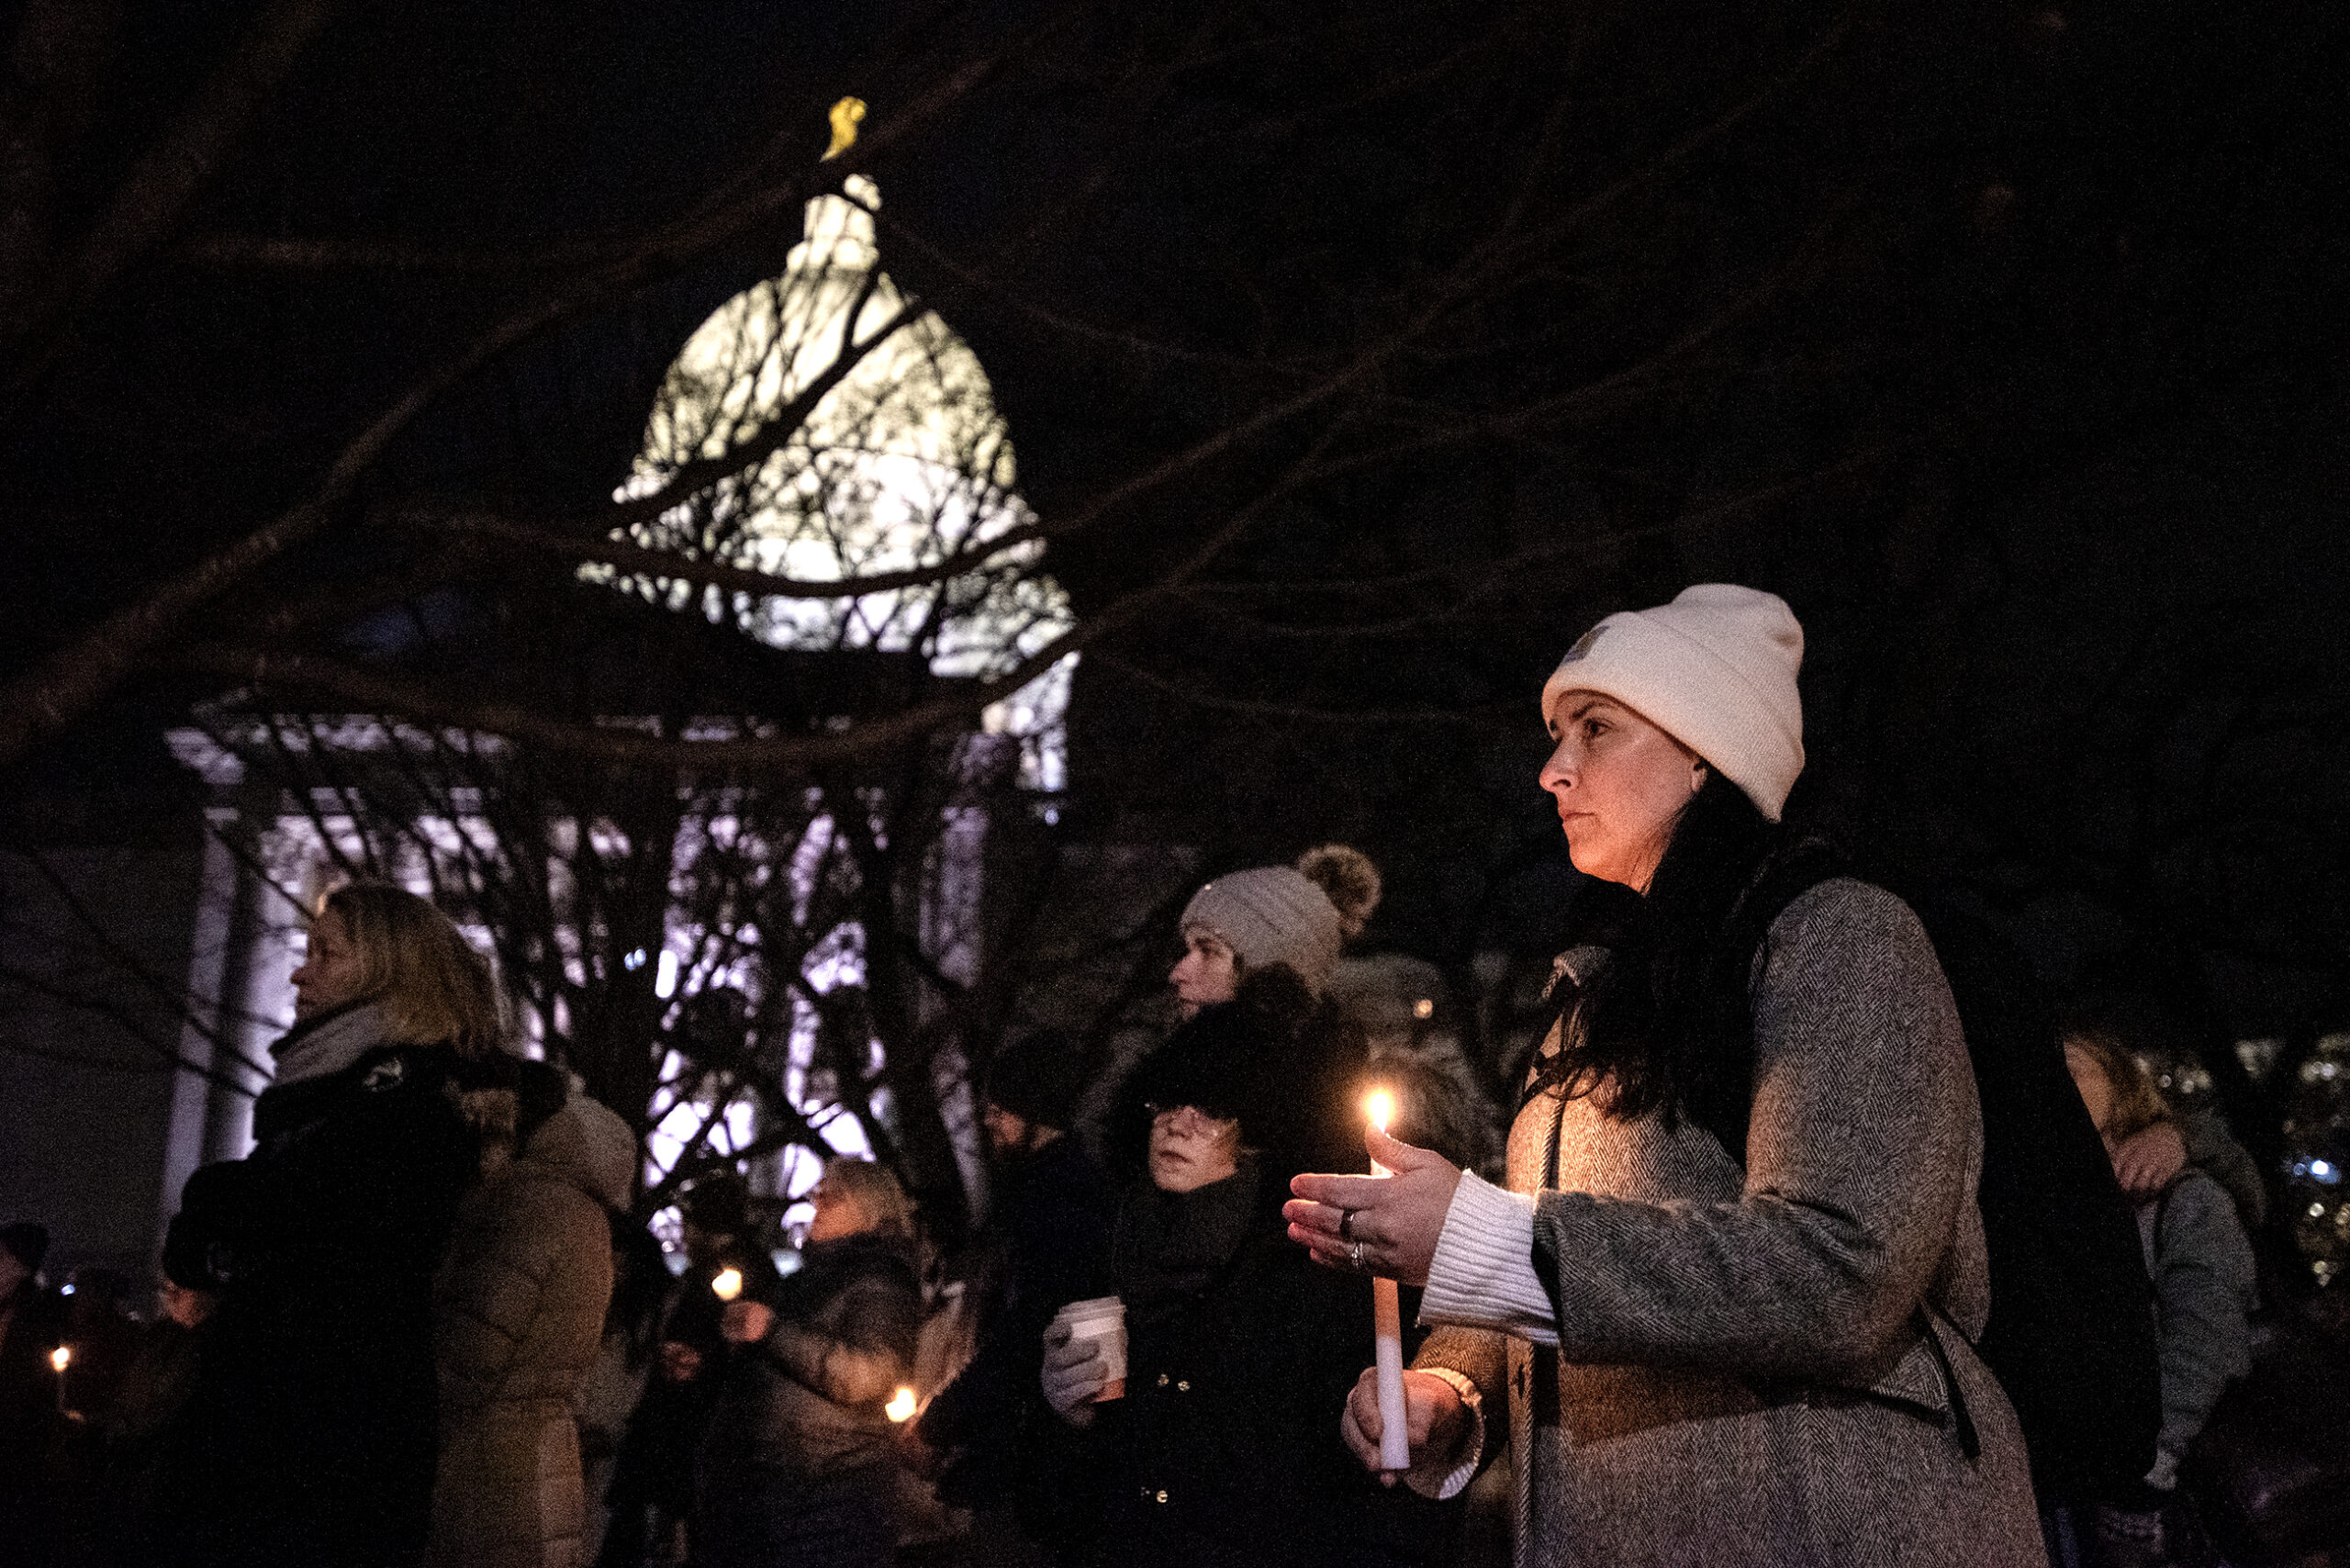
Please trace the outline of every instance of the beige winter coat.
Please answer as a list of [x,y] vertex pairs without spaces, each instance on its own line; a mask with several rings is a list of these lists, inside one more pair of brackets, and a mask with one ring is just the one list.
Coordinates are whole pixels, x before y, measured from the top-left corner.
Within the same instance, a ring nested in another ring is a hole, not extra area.
[[576,1093],[532,1136],[522,1154],[466,1198],[434,1285],[441,1439],[428,1563],[431,1568],[572,1568],[582,1560],[584,1499],[572,1396],[599,1353],[611,1277],[607,1208],[625,1205],[636,1151],[633,1137],[617,1114]]
[[2007,1400],[1967,1341],[1986,1321],[1990,1284],[1975,1193],[1982,1148],[1975,1087],[1950,994],[1929,941],[1908,907],[1878,889],[1838,879],[1803,894],[1773,924],[1753,986],[1754,1091],[1743,1171],[1714,1137],[1686,1121],[1608,1120],[1591,1098],[1534,1097],[1511,1129],[1508,1186],[1537,1194],[1534,1253],[1558,1318],[1557,1350],[1484,1327],[1439,1327],[1417,1364],[1458,1371],[1478,1386],[1490,1441],[1505,1421],[1517,1469],[1516,1562],[1526,1565],[1863,1565],[1866,1568],[2037,1568],[2045,1562],[2018,1426]]

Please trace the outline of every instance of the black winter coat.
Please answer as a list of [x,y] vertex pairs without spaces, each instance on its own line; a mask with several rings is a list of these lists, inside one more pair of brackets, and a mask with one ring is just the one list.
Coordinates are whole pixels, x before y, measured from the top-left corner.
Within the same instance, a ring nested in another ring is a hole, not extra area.
[[1368,1280],[1321,1269],[1286,1238],[1277,1205],[1285,1193],[1269,1181],[1248,1235],[1219,1275],[1173,1313],[1142,1321],[1131,1311],[1125,1397],[1100,1406],[1091,1439],[1103,1525],[1094,1561],[1119,1568],[1359,1568],[1365,1564],[1449,1562],[1457,1538],[1459,1507],[1378,1484],[1346,1447],[1338,1432],[1344,1402],[1374,1353],[1371,1293]]
[[221,1305],[209,1325],[189,1403],[170,1440],[157,1502],[183,1562],[315,1568],[408,1563],[422,1550],[428,1523],[436,1446],[431,1282],[460,1199],[477,1170],[478,1143],[459,1109],[450,1049],[380,1042],[339,1071],[265,1090],[254,1109],[255,1150],[243,1160],[205,1167],[189,1179],[182,1215],[205,1238],[221,1274]]
[[1002,1293],[983,1321],[977,1350],[959,1377],[931,1402],[920,1423],[923,1441],[953,1456],[936,1488],[941,1500],[958,1506],[982,1507],[1010,1500],[1024,1531],[1037,1540],[1060,1541],[1086,1520],[1072,1520],[1068,1484],[1050,1442],[1039,1452],[1028,1439],[1058,1425],[1043,1399],[1039,1382],[1043,1338],[1054,1316],[1065,1304],[1110,1294],[1110,1238],[1116,1209],[1115,1193],[1077,1137],[1064,1135],[1042,1150],[1005,1168],[995,1195],[994,1219],[1002,1255]]
[[[53,1535],[62,1522],[59,1463],[72,1428],[58,1409],[58,1381],[49,1360],[50,1352],[68,1338],[66,1301],[28,1277],[10,1298],[0,1299],[0,1562],[42,1562],[53,1550]],[[79,1392],[69,1383],[69,1399]]]

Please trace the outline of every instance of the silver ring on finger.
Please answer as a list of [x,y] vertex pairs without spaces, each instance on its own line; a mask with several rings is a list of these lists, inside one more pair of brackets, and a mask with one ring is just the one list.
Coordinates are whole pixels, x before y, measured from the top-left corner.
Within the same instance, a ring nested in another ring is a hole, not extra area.
[[1361,1241],[1353,1241],[1350,1246],[1348,1255],[1350,1266],[1357,1271],[1362,1271],[1365,1266],[1363,1258],[1364,1245]]

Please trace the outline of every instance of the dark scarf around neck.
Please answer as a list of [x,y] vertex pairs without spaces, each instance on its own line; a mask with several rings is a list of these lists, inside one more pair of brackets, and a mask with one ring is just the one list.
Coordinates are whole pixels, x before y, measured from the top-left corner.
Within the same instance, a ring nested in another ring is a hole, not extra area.
[[1187,1193],[1167,1193],[1146,1181],[1131,1192],[1120,1210],[1113,1239],[1112,1276],[1130,1316],[1147,1321],[1168,1315],[1204,1290],[1238,1251],[1258,1216],[1261,1170],[1255,1154],[1242,1154],[1235,1175]]

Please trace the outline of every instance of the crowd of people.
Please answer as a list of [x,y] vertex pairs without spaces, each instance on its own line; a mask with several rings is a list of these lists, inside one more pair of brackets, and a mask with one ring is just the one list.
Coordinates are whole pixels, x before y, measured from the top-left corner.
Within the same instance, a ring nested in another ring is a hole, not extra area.
[[[641,1158],[630,1126],[557,1069],[518,1054],[491,967],[429,902],[384,884],[346,885],[318,909],[248,1157],[196,1171],[164,1240],[159,1312],[140,1326],[46,1285],[39,1226],[0,1227],[0,1537],[28,1562],[252,1568],[881,1565],[900,1552],[916,1497],[1026,1561],[1070,1565],[1443,1564],[1459,1559],[1471,1483],[1506,1451],[1519,1563],[2151,1564],[2212,1561],[2177,1487],[2222,1391],[2247,1368],[2260,1183],[2219,1126],[2177,1116],[2120,1044],[2020,1002],[2019,970],[1782,820],[1803,763],[1799,625],[1773,595],[1703,584],[1662,607],[1610,616],[1572,644],[1540,697],[1555,749],[1542,770],[1575,866],[1614,894],[1583,901],[1500,1160],[1488,1162],[1483,1093],[1449,1063],[1374,1052],[1334,978],[1380,892],[1371,863],[1340,846],[1209,881],[1181,914],[1175,1030],[1125,1075],[1099,1126],[1081,1126],[1075,1054],[1046,1034],[1003,1047],[979,1087],[992,1196],[968,1356],[909,1422],[936,1282],[915,1205],[881,1164],[828,1160],[789,1272],[739,1180],[706,1179],[683,1194],[681,1272],[632,1215]],[[1407,1372],[1382,1393],[1369,1275],[1398,1282]],[[1360,1105],[1373,1081],[1408,1085],[1395,1125],[1366,1135]],[[88,1360],[76,1398],[50,1358],[62,1347]]]

